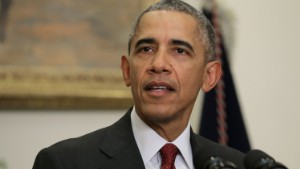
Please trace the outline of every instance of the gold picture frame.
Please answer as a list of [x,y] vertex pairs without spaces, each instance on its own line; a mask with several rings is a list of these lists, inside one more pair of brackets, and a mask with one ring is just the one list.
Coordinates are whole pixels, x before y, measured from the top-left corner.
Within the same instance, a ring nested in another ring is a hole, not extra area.
[[136,16],[140,13],[142,8],[154,2],[150,0],[103,0],[99,1],[93,0],[88,1],[72,0],[53,0],[49,1],[45,0],[0,0],[7,3],[6,9],[0,12],[5,12],[5,16],[0,25],[3,37],[0,44],[0,109],[120,109],[127,108],[133,105],[130,89],[124,85],[120,68],[120,59],[122,54],[126,54],[127,50],[127,41],[131,28]]

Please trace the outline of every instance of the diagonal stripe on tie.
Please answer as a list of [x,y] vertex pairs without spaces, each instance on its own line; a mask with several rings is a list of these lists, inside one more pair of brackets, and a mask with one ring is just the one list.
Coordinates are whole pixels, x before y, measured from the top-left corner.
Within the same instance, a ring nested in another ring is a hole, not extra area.
[[175,167],[174,163],[177,155],[179,151],[177,147],[174,144],[168,143],[166,144],[161,148],[160,152],[162,160],[162,162],[161,169],[175,169]]

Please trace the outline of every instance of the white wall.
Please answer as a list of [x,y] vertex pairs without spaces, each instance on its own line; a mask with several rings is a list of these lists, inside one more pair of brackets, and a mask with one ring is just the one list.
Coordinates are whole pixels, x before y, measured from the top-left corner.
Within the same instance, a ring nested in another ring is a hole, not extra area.
[[248,126],[252,143],[255,148],[260,148],[271,154],[277,159],[283,162],[290,168],[296,168],[300,166],[297,156],[300,149],[300,106],[300,74],[300,55],[299,51],[300,37],[300,18],[300,1],[294,0],[289,0],[285,1],[275,0],[236,1],[230,0],[229,3],[236,15],[237,19],[236,28],[237,32],[236,46],[233,56],[233,70],[236,78],[236,83],[239,88],[239,92]]
[[[288,0],[284,1],[278,0],[253,0],[249,1],[241,0],[218,0],[232,13],[235,18],[235,45],[232,51],[231,59],[232,69],[246,123],[251,141],[252,147],[261,149],[273,156],[277,160],[282,162],[290,168],[299,168],[300,162],[297,157],[300,150],[300,68],[300,54],[299,50],[300,40],[300,17],[300,1],[296,0]],[[188,0],[196,4],[198,0]]]
[[[300,166],[300,162],[296,159],[300,148],[300,114],[300,98],[300,66],[297,65],[300,63],[299,49],[300,33],[296,32],[300,29],[300,10],[298,9],[300,5],[300,1],[296,0],[289,0],[285,1],[275,0],[255,0],[249,1],[223,0],[222,2],[234,13],[235,19],[235,47],[233,48],[231,57],[232,69],[248,130],[251,141],[252,147],[261,149],[267,152],[290,168],[296,168]],[[81,112],[0,112],[0,160],[6,160],[8,169],[18,169],[31,168],[36,154],[42,148],[50,145],[60,140],[71,137],[75,137],[108,125],[114,122],[123,114],[125,110],[117,110],[119,111]],[[199,114],[194,113],[192,119],[193,126],[198,126],[197,122]],[[195,5],[199,5],[199,0],[187,0]]]
[[59,141],[65,139],[79,136],[111,124],[124,114],[125,110],[119,110],[117,111],[86,111],[88,112],[81,111],[75,112],[69,111],[61,111],[55,112],[49,111],[27,112],[29,111],[0,112],[0,160],[6,160],[8,169],[27,169],[32,168],[35,156],[37,155],[38,151]]

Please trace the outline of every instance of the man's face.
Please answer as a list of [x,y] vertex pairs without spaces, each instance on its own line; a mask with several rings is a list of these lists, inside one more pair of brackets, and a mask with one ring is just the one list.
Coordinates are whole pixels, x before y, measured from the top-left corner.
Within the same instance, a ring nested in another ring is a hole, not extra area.
[[153,11],[145,14],[142,18],[135,35],[132,40],[131,47],[131,53],[129,57],[122,56],[122,69],[125,82],[127,86],[131,86],[132,92],[137,113],[146,123],[158,122],[167,123],[175,119],[181,120],[187,123],[198,93],[203,83],[205,68],[204,47],[200,39],[196,21],[190,16],[179,12],[163,11]]

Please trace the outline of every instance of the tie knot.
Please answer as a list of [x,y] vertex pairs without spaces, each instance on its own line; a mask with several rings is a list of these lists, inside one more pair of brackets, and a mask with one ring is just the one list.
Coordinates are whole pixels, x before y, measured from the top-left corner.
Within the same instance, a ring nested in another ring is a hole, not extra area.
[[169,166],[171,167],[170,169],[174,166],[175,159],[179,151],[177,147],[174,144],[168,143],[164,145],[160,150],[161,157],[162,159],[162,168],[164,168],[163,166]]

